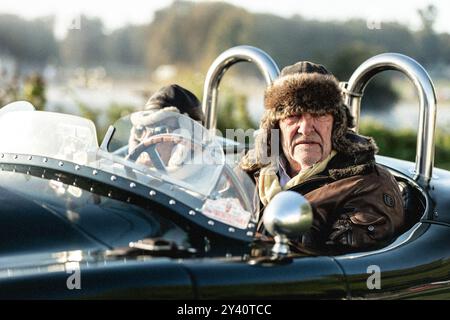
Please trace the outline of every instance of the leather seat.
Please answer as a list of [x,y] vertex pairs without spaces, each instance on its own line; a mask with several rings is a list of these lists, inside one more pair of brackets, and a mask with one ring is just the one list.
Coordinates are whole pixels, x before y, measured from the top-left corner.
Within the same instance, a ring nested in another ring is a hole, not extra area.
[[403,232],[407,230],[415,224],[420,221],[420,219],[424,212],[425,208],[424,204],[421,198],[423,198],[418,191],[416,191],[407,181],[397,179],[398,184],[402,195],[404,207],[405,217],[405,226]]

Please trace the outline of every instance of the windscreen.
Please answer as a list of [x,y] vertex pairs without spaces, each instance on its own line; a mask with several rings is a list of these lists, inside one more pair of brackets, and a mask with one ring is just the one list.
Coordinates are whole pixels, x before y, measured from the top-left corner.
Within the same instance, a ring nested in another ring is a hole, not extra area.
[[120,119],[113,125],[115,129],[110,141],[108,151],[98,147],[95,126],[90,120],[75,116],[48,112],[9,110],[0,114],[0,152],[43,156],[68,161],[118,175],[156,189],[160,186],[175,186],[189,196],[184,199],[181,194],[179,200],[196,199],[191,203],[186,203],[209,218],[222,222],[235,228],[246,229],[257,220],[258,207],[253,200],[255,195],[255,187],[251,179],[238,167],[226,163],[222,146],[209,131],[200,124],[185,115],[174,112],[160,112],[155,115],[147,111],[136,112]]

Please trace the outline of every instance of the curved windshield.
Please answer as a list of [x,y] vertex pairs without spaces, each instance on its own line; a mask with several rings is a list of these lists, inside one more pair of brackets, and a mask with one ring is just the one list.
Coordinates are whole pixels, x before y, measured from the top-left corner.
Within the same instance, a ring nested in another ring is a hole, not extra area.
[[[226,163],[222,146],[208,130],[187,116],[174,112],[159,112],[155,115],[147,111],[137,112],[118,120],[114,125],[115,130],[112,136],[107,151],[99,148],[94,124],[89,120],[74,116],[49,112],[9,110],[0,114],[0,151],[6,153],[14,153],[43,156],[72,162],[133,180],[159,191],[170,195],[197,210],[209,218],[219,221],[236,228],[245,229],[256,222],[258,209],[253,200],[255,187],[251,179],[236,166],[234,167]],[[181,192],[176,197],[175,191]]]
[[211,194],[223,170],[225,163],[225,157],[221,147],[207,130],[198,123],[187,116],[172,112],[166,112],[160,113],[155,117],[153,113],[146,111],[140,111],[119,119],[114,125],[115,130],[108,147],[109,152],[130,162],[145,171],[197,192],[205,196]]
[[95,126],[93,122],[87,119],[76,116],[69,115],[50,112],[34,111],[11,110],[0,114],[0,151],[12,153],[30,154],[49,157],[84,164],[88,161],[88,153],[98,148],[97,136]]

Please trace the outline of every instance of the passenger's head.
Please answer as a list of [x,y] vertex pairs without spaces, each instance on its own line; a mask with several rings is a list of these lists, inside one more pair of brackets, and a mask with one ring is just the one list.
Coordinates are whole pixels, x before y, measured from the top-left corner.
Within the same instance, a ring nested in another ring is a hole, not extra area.
[[191,118],[203,124],[204,118],[200,102],[192,92],[175,84],[173,84],[161,88],[150,97],[145,106],[145,110],[156,111],[167,108],[176,108],[181,113],[187,115]]
[[131,117],[132,126],[129,142],[129,150],[132,151],[139,143],[152,136],[162,133],[169,133],[171,127],[177,126],[172,122],[174,118],[166,117],[167,112],[174,112],[186,115],[203,125],[204,117],[200,102],[191,91],[174,84],[161,88],[150,97],[145,106],[143,112],[133,114]]

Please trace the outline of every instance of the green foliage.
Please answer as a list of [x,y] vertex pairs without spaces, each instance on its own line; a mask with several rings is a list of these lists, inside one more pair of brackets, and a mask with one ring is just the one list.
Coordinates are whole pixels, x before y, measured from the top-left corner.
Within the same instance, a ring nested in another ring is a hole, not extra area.
[[[335,54],[329,68],[338,79],[344,80],[349,79],[356,68],[362,63],[377,53],[377,49],[361,43],[354,43],[342,49]],[[379,110],[385,108],[390,108],[393,103],[398,100],[399,96],[397,92],[393,89],[392,80],[387,74],[382,74],[375,77],[370,83],[364,92],[364,105],[369,109],[377,108]]]
[[[415,162],[417,137],[415,132],[413,130],[405,129],[399,130],[387,129],[381,124],[373,121],[367,122],[361,122],[360,132],[365,135],[370,136],[374,138],[379,148],[379,154],[392,157]],[[446,169],[450,169],[450,134],[438,129],[435,138],[435,166]]]
[[[209,65],[218,54],[229,47],[242,44],[250,44],[264,49],[282,66],[292,63],[300,59],[317,61],[329,65],[334,60],[334,53],[348,49],[356,44],[371,48],[377,53],[392,51],[414,55],[418,50],[419,46],[413,32],[406,26],[395,23],[383,23],[380,30],[370,30],[365,20],[352,20],[344,22],[323,22],[305,19],[298,16],[288,19],[269,14],[253,14],[241,8],[222,3],[176,1],[170,6],[157,12],[154,20],[149,27],[149,66],[153,67],[162,64],[171,63],[198,66]],[[352,62],[353,55],[346,57]]]
[[427,7],[418,10],[418,14],[421,20],[422,25],[422,29],[416,34],[417,41],[419,44],[419,59],[423,60],[426,65],[431,65],[436,63],[442,61],[441,45],[439,37],[433,29],[437,16],[438,12],[436,7],[432,5],[428,5]]
[[130,114],[135,111],[136,111],[134,107],[133,106],[125,105],[120,105],[116,103],[112,103],[108,109],[107,107],[106,116],[106,121],[108,125],[112,124],[119,119],[125,116]]
[[30,20],[26,20],[17,16],[4,14],[0,16],[0,55],[5,52],[13,57],[20,62],[25,62],[42,65],[52,60],[56,60],[58,56],[58,45],[53,33],[54,17],[47,17]]
[[103,23],[100,19],[96,18],[91,19],[83,15],[80,17],[79,24],[79,28],[73,28],[67,33],[66,38],[60,43],[60,52],[62,60],[66,65],[81,67],[87,67],[101,64],[104,62],[104,58],[106,51],[106,37],[103,28]]
[[148,38],[148,30],[147,26],[127,26],[116,30],[105,38],[105,57],[104,61],[107,61],[107,66],[144,66],[146,62],[146,56],[147,44],[145,40]]
[[44,110],[46,102],[46,86],[43,77],[39,74],[35,73],[28,76],[25,80],[23,91],[23,95],[24,99],[32,104],[38,110]]
[[[381,29],[372,30],[367,27],[367,20],[355,19],[343,22],[310,20],[300,16],[294,16],[288,19],[271,14],[254,14],[236,6],[219,2],[201,2],[175,1],[169,6],[156,12],[153,20],[147,24],[126,26],[107,34],[100,19],[83,16],[79,17],[79,28],[71,29],[63,40],[57,41],[53,35],[54,17],[27,20],[11,15],[0,15],[0,53],[5,52],[21,61],[43,64],[50,61],[60,61],[65,65],[84,67],[102,65],[110,67],[131,66],[152,70],[163,64],[173,64],[205,69],[219,53],[230,47],[243,44],[253,45],[261,48],[270,54],[281,67],[299,60],[310,60],[324,64],[332,69],[347,66],[344,71],[339,73],[347,75],[356,61],[367,58],[365,52],[371,55],[383,52],[397,52],[406,54],[429,66],[437,62],[450,63],[450,55],[449,34],[437,34],[433,28],[438,13],[435,7],[429,6],[418,11],[418,16],[422,22],[422,30],[412,31],[407,26],[396,23],[382,22]],[[346,60],[339,59],[344,64],[337,64],[336,55],[344,56]]]
[[217,122],[217,129],[221,131],[224,136],[227,129],[241,129],[246,130],[252,128],[257,128],[256,124],[251,120],[250,116],[246,107],[247,103],[247,98],[243,95],[236,94],[230,91],[223,93],[223,100],[219,100]]
[[2,107],[7,104],[11,102],[16,101],[19,99],[20,95],[19,85],[17,79],[12,79],[14,80],[5,83],[4,82],[2,86],[0,86],[0,107]]
[[97,134],[100,144],[109,126],[114,124],[118,119],[136,111],[134,107],[127,105],[121,105],[114,103],[109,106],[105,111],[98,109],[94,109],[81,101],[77,101],[77,105],[79,110],[79,116],[92,120],[96,126]]
[[32,73],[25,77],[22,88],[19,84],[19,80],[16,77],[9,81],[5,81],[0,89],[0,108],[7,104],[19,100],[25,100],[31,103],[38,110],[44,110],[46,102],[46,84],[41,74],[37,73]]

